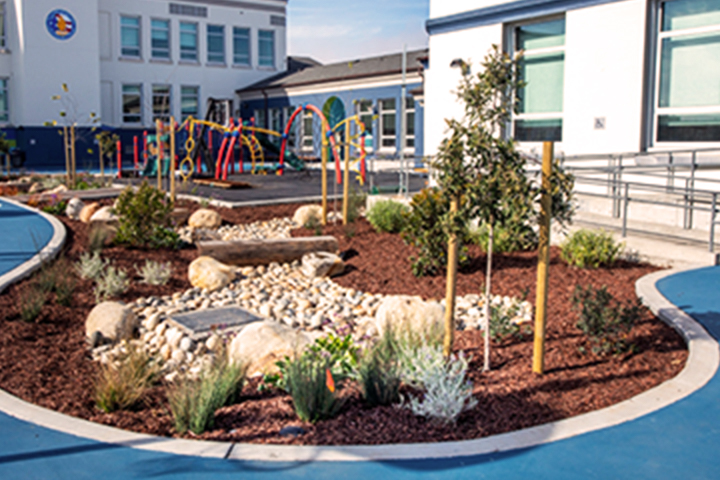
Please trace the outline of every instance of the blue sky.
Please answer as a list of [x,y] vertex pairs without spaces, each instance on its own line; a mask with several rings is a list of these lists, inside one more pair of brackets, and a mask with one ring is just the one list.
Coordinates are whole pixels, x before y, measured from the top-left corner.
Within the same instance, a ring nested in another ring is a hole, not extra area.
[[382,54],[402,51],[403,44],[407,44],[409,50],[427,47],[427,35],[423,26],[428,17],[429,0],[368,0],[355,2],[323,0],[288,0],[288,46],[290,55],[310,56],[324,63],[329,63]]

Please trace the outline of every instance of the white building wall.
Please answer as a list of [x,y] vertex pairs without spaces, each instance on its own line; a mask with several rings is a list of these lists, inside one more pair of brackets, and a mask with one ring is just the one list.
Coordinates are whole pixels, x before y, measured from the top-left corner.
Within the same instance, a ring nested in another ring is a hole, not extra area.
[[430,18],[441,17],[478,9],[506,3],[510,3],[515,0],[466,0],[444,1],[430,1]]

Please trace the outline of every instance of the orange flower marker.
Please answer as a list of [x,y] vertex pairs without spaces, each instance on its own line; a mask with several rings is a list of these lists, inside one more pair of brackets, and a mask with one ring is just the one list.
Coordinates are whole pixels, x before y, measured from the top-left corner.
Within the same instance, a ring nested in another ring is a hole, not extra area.
[[335,385],[330,369],[326,369],[326,385],[328,389],[331,393],[334,393],[335,389]]

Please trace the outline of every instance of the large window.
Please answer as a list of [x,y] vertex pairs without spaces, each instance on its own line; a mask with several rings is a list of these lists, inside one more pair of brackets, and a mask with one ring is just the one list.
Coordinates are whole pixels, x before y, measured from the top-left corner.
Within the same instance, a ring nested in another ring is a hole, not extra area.
[[152,97],[153,121],[160,120],[165,123],[169,122],[171,114],[171,87],[168,85],[152,85]]
[[140,17],[133,17],[121,16],[121,55],[124,57],[129,57],[140,58],[141,54],[140,29]]
[[406,120],[406,128],[405,147],[408,149],[414,149],[415,145],[415,102],[413,97],[406,97],[406,104],[405,108]]
[[258,44],[259,50],[258,65],[265,67],[275,67],[275,42],[274,31],[259,30],[258,35]]
[[210,63],[225,64],[225,49],[224,26],[220,25],[207,25],[207,61]]
[[526,85],[518,91],[519,113],[513,117],[514,139],[522,141],[562,141],[563,88],[564,82],[565,18],[548,21],[515,26],[513,30],[513,49],[516,57],[520,57],[519,68],[519,77]]
[[374,113],[373,102],[370,100],[360,100],[358,103],[358,113],[360,121],[364,126],[366,134],[365,141],[365,149],[369,152],[373,150],[373,135]]
[[303,151],[312,151],[314,146],[314,135],[313,137],[314,129],[314,117],[313,112],[309,110],[302,111],[302,125],[301,134],[302,142],[301,146]]
[[233,65],[250,66],[250,28],[245,28],[233,27]]
[[199,116],[199,86],[181,86],[181,116],[183,121],[191,116],[197,119]]
[[198,23],[180,22],[180,59],[187,61],[198,61]]
[[720,3],[716,0],[673,0],[660,3],[657,63],[657,83],[655,105],[655,137],[657,142],[695,142],[720,141]]
[[5,2],[0,2],[0,48],[6,48],[7,44],[6,43],[6,36],[5,17],[6,15]]
[[142,85],[122,85],[122,101],[123,123],[142,123]]
[[8,94],[8,78],[0,78],[0,122],[5,123],[9,122],[9,117]]
[[396,99],[384,99],[379,101],[380,137],[380,141],[379,145],[381,149],[390,149],[396,146]]
[[151,56],[155,59],[170,59],[170,24],[168,20],[163,20],[153,19],[151,22]]

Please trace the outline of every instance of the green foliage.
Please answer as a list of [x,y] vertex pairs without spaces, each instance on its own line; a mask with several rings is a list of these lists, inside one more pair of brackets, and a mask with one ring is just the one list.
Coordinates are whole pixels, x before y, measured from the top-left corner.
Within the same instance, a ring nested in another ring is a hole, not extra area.
[[182,434],[189,430],[196,434],[201,434],[214,426],[214,416],[217,409],[235,402],[242,388],[245,376],[245,370],[242,365],[228,363],[226,354],[216,355],[216,359],[207,370],[203,370],[197,378],[184,377],[169,386],[167,393],[176,431]]
[[597,268],[603,265],[608,266],[615,262],[624,248],[624,244],[616,242],[611,233],[602,231],[596,232],[585,229],[580,229],[567,237],[561,246],[561,256],[567,263],[580,268]]
[[142,349],[131,344],[125,344],[125,354],[107,363],[101,364],[99,372],[95,380],[95,401],[98,408],[107,413],[132,408],[143,398],[158,376],[160,369],[156,359]]
[[35,281],[31,281],[20,290],[18,307],[21,319],[25,322],[33,322],[38,318],[47,299],[47,291]]
[[105,268],[108,264],[108,262],[100,257],[100,254],[97,250],[92,253],[83,253],[75,267],[81,278],[92,280],[97,280],[102,274]]
[[160,285],[165,285],[169,280],[172,275],[172,267],[170,262],[164,263],[155,262],[147,259],[145,263],[140,269],[136,269],[142,278],[142,282],[151,285],[159,286]]
[[[494,230],[493,252],[504,253],[509,253],[519,251],[526,251],[536,249],[538,240],[537,235],[528,222],[496,227]],[[487,226],[483,225],[470,235],[472,242],[484,250],[487,250],[489,238],[489,230]]]
[[376,231],[388,233],[398,233],[402,231],[405,225],[405,220],[406,216],[409,211],[408,207],[398,202],[390,200],[381,200],[373,205],[367,214],[367,219]]
[[110,161],[112,161],[116,154],[117,147],[117,143],[119,140],[119,136],[116,134],[109,131],[102,131],[94,136],[97,141],[100,149],[100,150],[105,157]]
[[520,310],[520,303],[516,299],[512,304],[506,305],[502,303],[491,303],[490,308],[490,322],[489,329],[490,337],[496,342],[505,340],[510,337],[520,339],[525,333],[529,333],[518,324],[513,321],[517,316]]
[[172,204],[166,197],[164,193],[152,187],[145,180],[136,192],[129,186],[119,197],[115,206],[115,211],[119,217],[119,225],[116,239],[117,243],[131,245],[137,247],[145,247],[158,248],[176,245],[179,237],[173,234],[171,227],[171,220]]
[[386,329],[382,337],[365,351],[358,366],[358,378],[365,403],[371,406],[388,405],[398,402],[400,398],[399,389],[401,382],[401,368],[397,340],[391,330]]
[[353,184],[349,190],[348,205],[348,215],[347,222],[352,223],[356,221],[360,216],[360,212],[366,206],[367,195],[361,190],[354,185]]
[[[447,235],[441,220],[449,213],[449,200],[436,188],[424,189],[412,198],[409,212],[405,213],[406,226],[402,234],[404,241],[417,248],[418,256],[411,258],[413,272],[415,276],[434,275],[440,273],[447,263]],[[468,260],[462,249],[459,256],[459,263],[461,264]],[[464,234],[459,238],[465,238]]]
[[49,203],[41,208],[43,212],[57,216],[63,215],[67,206],[67,200],[54,200]]
[[96,304],[126,292],[129,287],[129,280],[125,271],[121,269],[117,269],[112,266],[108,266],[96,280],[95,292]]
[[623,305],[616,301],[606,288],[594,289],[591,285],[584,289],[578,284],[572,297],[573,307],[579,314],[577,326],[589,339],[592,345],[592,352],[598,354],[621,353],[631,347],[627,342],[626,335],[640,318],[642,306],[638,299],[635,304]]
[[333,362],[329,356],[309,349],[302,355],[294,360],[290,360],[285,369],[285,380],[286,388],[292,397],[296,414],[300,420],[314,423],[319,420],[330,418],[338,412],[342,405],[341,401],[336,392],[345,378],[332,373]]
[[38,288],[42,290],[46,295],[55,292],[57,304],[68,306],[71,304],[76,284],[76,280],[71,267],[67,259],[63,255],[52,263],[44,265],[36,276],[34,282]]

